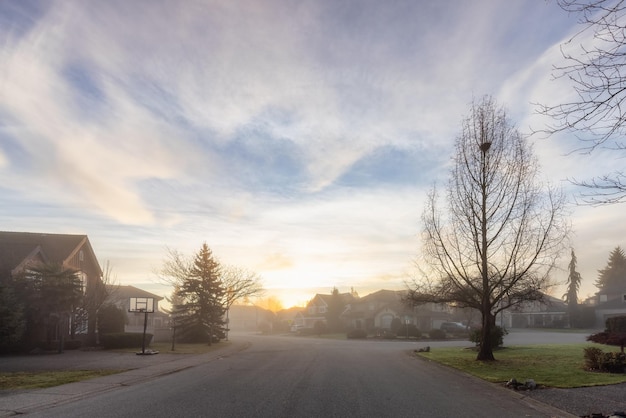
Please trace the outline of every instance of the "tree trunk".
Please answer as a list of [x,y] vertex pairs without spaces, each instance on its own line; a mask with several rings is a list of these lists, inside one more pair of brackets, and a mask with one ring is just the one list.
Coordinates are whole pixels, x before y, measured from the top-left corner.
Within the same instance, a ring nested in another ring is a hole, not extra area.
[[495,327],[495,316],[488,311],[483,313],[482,320],[481,339],[479,351],[476,360],[481,361],[494,361],[495,359],[493,352],[492,340],[491,335],[492,331]]

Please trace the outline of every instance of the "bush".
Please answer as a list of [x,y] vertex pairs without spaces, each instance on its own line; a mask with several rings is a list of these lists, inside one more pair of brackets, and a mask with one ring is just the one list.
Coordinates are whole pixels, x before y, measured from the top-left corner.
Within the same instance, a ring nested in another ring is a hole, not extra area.
[[347,338],[350,339],[362,339],[367,338],[367,332],[363,329],[352,329],[354,330],[350,330],[347,334]]
[[78,349],[82,347],[82,341],[80,340],[67,340],[65,341],[64,342],[64,349],[67,350],[74,350]]
[[[492,347],[501,347],[503,344],[503,337],[509,333],[503,328],[499,326],[495,326],[491,331],[490,336]],[[482,329],[474,329],[470,334],[469,340],[474,343],[478,346],[481,344],[482,335]]]
[[603,354],[604,354],[602,350],[596,347],[588,347],[584,349],[585,368],[591,370],[601,370],[602,358]]
[[408,337],[415,338],[420,338],[421,336],[421,332],[414,324],[410,324],[404,326],[400,328],[397,334],[401,337],[406,337],[408,334]]
[[402,325],[402,322],[400,318],[396,317],[394,317],[390,325],[390,329],[393,333],[398,334],[400,333]]
[[440,340],[441,339],[446,339],[446,335],[445,331],[438,329],[433,329],[428,332],[428,334],[430,339]]
[[626,316],[621,316],[617,317],[608,318],[605,323],[605,331],[588,336],[587,340],[602,344],[620,346],[622,354],[624,352],[624,348],[626,344]]
[[626,370],[626,354],[619,352],[604,352],[600,349],[595,347],[584,348],[585,367],[590,370],[602,371],[612,373],[624,373]]
[[624,373],[626,365],[626,354],[619,352],[608,352],[603,354],[602,359],[601,370],[606,371],[610,373]]
[[[26,347],[26,351],[38,350],[45,351],[57,351],[59,348],[59,340],[52,340],[50,341],[40,341]],[[63,340],[63,350],[74,350],[79,349],[82,345],[82,340]]]
[[607,319],[605,324],[606,326],[606,331],[610,333],[626,333],[626,316],[620,316],[618,317],[612,317]]
[[328,333],[328,328],[326,323],[322,321],[316,321],[313,328],[316,335],[320,336],[323,334]]
[[[104,334],[100,336],[101,345],[106,349],[133,348],[138,347],[142,347],[142,343],[143,333],[113,333],[109,334]],[[147,333],[145,336],[145,346],[148,346],[152,339],[152,334]]]
[[111,304],[108,304],[101,307],[98,311],[97,317],[98,319],[98,331],[100,335],[116,333],[123,333],[127,318],[125,312],[116,306]]

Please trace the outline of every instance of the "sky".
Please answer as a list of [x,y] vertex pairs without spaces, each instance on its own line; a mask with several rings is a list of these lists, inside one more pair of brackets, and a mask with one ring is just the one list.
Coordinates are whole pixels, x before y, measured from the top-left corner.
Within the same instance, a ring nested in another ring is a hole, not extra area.
[[[552,67],[563,62],[559,47],[581,29],[575,16],[565,13],[552,1],[524,0],[439,1],[395,0],[188,0],[108,0],[5,0],[0,3],[0,230],[87,234],[101,264],[110,263],[114,280],[165,296],[172,292],[155,275],[171,248],[191,257],[206,242],[220,262],[254,271],[262,278],[267,295],[281,298],[285,307],[304,304],[317,293],[355,290],[362,296],[378,289],[403,290],[412,276],[420,249],[421,215],[428,191],[448,178],[455,139],[472,100],[490,94],[507,109],[512,122],[525,134],[550,123],[536,113],[536,103],[555,103],[574,94],[570,83],[552,78]],[[583,279],[580,297],[596,292],[593,283],[614,247],[626,245],[623,205],[592,207],[572,204],[569,208],[573,230],[571,241]],[[566,179],[583,179],[623,167],[623,161],[608,151],[580,153],[580,144],[570,133],[548,137],[531,136],[545,180],[563,187],[574,203],[577,191]],[[564,283],[569,254],[552,278]]]

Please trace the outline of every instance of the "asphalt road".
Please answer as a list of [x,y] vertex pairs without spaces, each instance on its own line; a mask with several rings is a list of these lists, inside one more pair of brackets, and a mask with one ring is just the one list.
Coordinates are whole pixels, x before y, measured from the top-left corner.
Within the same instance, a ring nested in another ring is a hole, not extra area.
[[521,398],[509,391],[409,355],[416,344],[410,343],[312,339],[286,337],[249,337],[252,345],[248,349],[214,361],[140,384],[118,389],[29,415],[35,417],[320,417],[545,417],[554,416],[530,400]]

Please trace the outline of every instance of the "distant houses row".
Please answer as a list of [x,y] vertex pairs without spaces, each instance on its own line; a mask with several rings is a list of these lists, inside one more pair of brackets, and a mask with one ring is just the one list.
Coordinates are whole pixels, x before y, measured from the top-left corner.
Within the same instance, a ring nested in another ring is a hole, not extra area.
[[[467,309],[457,309],[449,305],[429,303],[417,306],[411,306],[403,302],[406,291],[380,290],[361,297],[354,291],[337,294],[315,294],[304,308],[293,308],[275,313],[253,306],[232,306],[228,313],[228,326],[231,331],[253,331],[284,332],[314,328],[320,325],[327,325],[331,314],[339,320],[343,329],[361,329],[371,332],[390,329],[399,324],[426,332],[440,327],[442,323],[452,321],[469,325],[481,323],[478,312]],[[38,263],[57,263],[77,271],[86,288],[99,282],[103,274],[87,235],[51,234],[0,231],[0,278],[16,274]],[[544,303],[528,303],[524,306],[502,312],[496,319],[498,324],[507,328],[560,328],[569,327],[570,321],[567,305],[560,299],[547,296]],[[132,286],[115,286],[115,290],[110,292],[109,302],[116,304],[127,316],[126,332],[143,332],[144,314],[129,312],[129,298],[153,298],[155,302],[155,312],[149,315],[147,331],[154,334],[154,341],[168,341],[171,337],[169,315],[158,307],[162,297]],[[626,314],[626,277],[623,285],[606,289],[587,301],[581,308],[588,314],[588,327],[603,328],[606,318]]]

